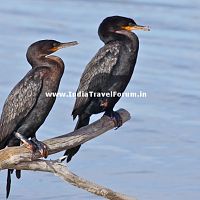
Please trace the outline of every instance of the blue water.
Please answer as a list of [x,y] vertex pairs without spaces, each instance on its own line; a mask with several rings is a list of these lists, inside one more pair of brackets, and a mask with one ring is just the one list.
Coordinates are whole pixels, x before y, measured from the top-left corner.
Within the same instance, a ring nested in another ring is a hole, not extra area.
[[[69,41],[76,40],[80,42],[79,46],[63,50],[57,53],[65,62],[66,68],[59,91],[75,91],[77,87],[81,74],[85,66],[96,52],[103,45],[97,36],[97,29],[100,22],[106,17],[112,15],[121,15],[134,18],[138,24],[151,26],[151,32],[137,32],[140,42],[140,49],[137,63],[133,77],[126,91],[143,91],[147,93],[147,98],[122,98],[115,108],[125,108],[131,113],[132,119],[117,131],[111,131],[83,145],[80,151],[68,166],[71,170],[79,175],[120,192],[135,196],[140,200],[177,200],[200,199],[200,125],[199,121],[200,83],[200,70],[199,66],[200,60],[200,25],[200,2],[196,0],[170,0],[166,2],[159,0],[148,1],[130,0],[103,0],[99,1],[89,0],[64,1],[26,0],[1,1],[0,12],[0,77],[0,109],[13,86],[23,77],[30,68],[25,58],[26,49],[32,42],[42,39],[56,39],[60,41]],[[24,172],[20,181],[13,178],[10,200],[32,200],[55,199],[60,200],[101,199],[82,190],[78,189],[47,173],[29,172]],[[39,130],[37,135],[39,139],[47,139],[73,130],[75,123],[70,116],[74,102],[74,98],[58,98],[54,107],[48,118]],[[5,199],[5,189],[6,171],[1,171],[0,176],[0,199]],[[101,115],[94,116],[92,120],[98,119]],[[62,155],[61,153],[50,158],[56,158]]]

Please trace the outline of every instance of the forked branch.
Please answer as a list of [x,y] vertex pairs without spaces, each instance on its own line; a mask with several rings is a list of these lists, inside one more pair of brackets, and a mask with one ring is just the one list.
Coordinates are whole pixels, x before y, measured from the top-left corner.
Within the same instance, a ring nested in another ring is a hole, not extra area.
[[[117,200],[135,200],[135,198],[126,196],[126,195],[115,192],[110,189],[104,187],[91,182],[84,179],[80,177],[69,171],[67,167],[59,161],[55,161],[43,160],[39,159],[40,155],[37,151],[33,160],[32,153],[28,149],[23,146],[19,147],[9,147],[4,149],[0,151],[0,170],[7,169],[29,170],[49,172],[53,173],[71,184],[75,186],[83,189],[94,194],[104,197],[108,199]],[[46,140],[44,142],[48,147],[49,155],[71,148],[84,143],[114,128],[114,124],[112,120],[107,116],[103,116],[102,118],[91,124],[87,126],[70,133],[57,137]],[[123,123],[130,119],[130,115],[125,109],[121,109],[117,111],[122,118]]]

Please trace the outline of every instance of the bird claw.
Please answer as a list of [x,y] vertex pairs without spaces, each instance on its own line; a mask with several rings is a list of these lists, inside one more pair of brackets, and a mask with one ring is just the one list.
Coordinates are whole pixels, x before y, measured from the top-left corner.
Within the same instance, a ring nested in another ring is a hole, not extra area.
[[34,143],[30,140],[29,140],[21,134],[17,132],[15,132],[15,137],[19,139],[25,146],[27,149],[31,150],[31,152],[35,152],[36,151],[36,147]]
[[25,147],[30,150],[32,150],[30,151],[34,153],[36,151],[36,147],[35,144],[31,141],[24,143]]
[[39,148],[38,149],[38,150],[40,153],[42,157],[47,158],[48,157],[48,153],[47,146],[44,144],[42,144],[43,146]]
[[31,150],[32,154],[32,157],[30,158],[34,159],[35,155],[34,154],[36,151],[37,150],[39,151],[42,157],[47,158],[48,156],[48,149],[47,145],[42,142],[37,140],[36,137],[34,137],[30,140],[29,140],[19,133],[17,132],[16,131],[15,136],[19,139],[21,140],[26,147],[26,148]]
[[37,149],[36,145],[30,140],[29,142],[31,143],[24,143],[25,147],[31,151],[31,160],[34,160],[35,158],[35,153]]
[[122,120],[122,119],[119,113],[117,112],[113,112],[113,116],[112,119],[115,125],[115,130],[116,130],[120,127],[121,127],[123,123]]
[[48,149],[47,145],[42,142],[37,140],[36,138],[32,138],[32,140],[31,141],[35,144],[36,148],[40,153],[42,157],[47,158],[48,156]]
[[109,113],[105,113],[105,115],[109,116],[111,118],[115,125],[115,130],[116,130],[120,127],[122,126],[123,122],[121,117],[119,113],[114,111],[113,111]]

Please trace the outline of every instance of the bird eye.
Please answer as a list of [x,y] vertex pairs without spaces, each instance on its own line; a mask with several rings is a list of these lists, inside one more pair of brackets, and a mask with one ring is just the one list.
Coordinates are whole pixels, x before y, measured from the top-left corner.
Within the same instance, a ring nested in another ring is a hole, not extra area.
[[53,47],[56,47],[57,45],[58,44],[54,42],[53,45]]

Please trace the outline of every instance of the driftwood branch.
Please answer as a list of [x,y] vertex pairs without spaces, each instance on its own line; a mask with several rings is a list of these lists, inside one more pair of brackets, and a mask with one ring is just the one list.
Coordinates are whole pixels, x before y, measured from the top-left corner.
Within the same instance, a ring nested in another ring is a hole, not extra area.
[[53,161],[38,160],[38,161],[27,162],[23,162],[16,165],[15,168],[21,170],[30,170],[39,171],[50,172],[54,174],[62,179],[75,186],[83,189],[89,192],[102,197],[113,200],[136,200],[136,199],[132,197],[127,197],[129,196],[116,192],[112,191],[112,190],[102,186],[98,185],[80,177],[76,175],[67,169],[67,167],[61,163],[60,163]]
[[[30,150],[29,150],[23,146],[18,147],[8,147],[0,151],[0,170],[7,169],[29,170],[49,172],[53,173],[71,184],[75,186],[83,189],[94,194],[104,197],[108,199],[117,200],[135,200],[135,198],[126,196],[126,195],[115,192],[109,189],[104,187],[88,181],[74,174],[68,170],[66,166],[59,161],[55,161],[41,160],[38,152],[33,156]],[[70,133],[57,137],[46,140],[44,142],[48,147],[49,155],[71,148],[84,143],[104,133],[109,130],[114,128],[114,124],[112,120],[107,116],[103,116],[101,119],[87,126]],[[124,109],[117,110],[122,118],[123,123],[130,119],[130,114]]]

